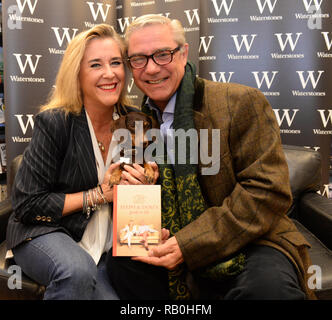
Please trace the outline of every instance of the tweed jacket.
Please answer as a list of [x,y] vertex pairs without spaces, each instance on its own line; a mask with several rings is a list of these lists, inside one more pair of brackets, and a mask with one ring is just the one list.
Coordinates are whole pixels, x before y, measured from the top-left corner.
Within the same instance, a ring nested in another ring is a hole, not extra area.
[[[272,109],[265,97],[259,90],[238,84],[220,83],[197,78],[195,83],[194,118],[196,129],[208,129],[211,136],[211,129],[220,129],[220,169],[216,175],[202,175],[201,170],[205,165],[198,163],[198,177],[204,197],[209,207],[200,217],[179,231],[176,236],[178,242],[189,270],[194,270],[214,262],[225,259],[250,243],[266,245],[273,247],[284,253],[293,263],[297,271],[303,289],[307,294],[307,298],[314,298],[314,294],[307,288],[308,269],[310,261],[306,247],[310,246],[286,214],[291,204],[292,199],[289,181],[288,168],[282,148],[278,124]],[[211,139],[208,150],[212,150]]]
[[[42,112],[36,115],[32,139],[24,153],[21,165],[16,175],[12,193],[12,201],[14,211],[9,220],[7,228],[7,248],[11,249],[23,242],[40,235],[56,231],[62,231],[68,234],[76,241],[80,241],[83,235],[86,226],[89,221],[81,211],[62,217],[62,212],[66,193],[73,193],[94,188],[98,182],[96,163],[90,133],[84,108],[82,108],[81,114],[77,116],[69,113],[66,117],[64,112],[60,110]],[[133,108],[125,108],[126,112]]]

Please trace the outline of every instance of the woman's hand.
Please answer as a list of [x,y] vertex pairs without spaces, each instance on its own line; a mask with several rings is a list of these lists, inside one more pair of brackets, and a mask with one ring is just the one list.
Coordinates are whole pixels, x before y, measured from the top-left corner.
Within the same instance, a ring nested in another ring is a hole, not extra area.
[[113,171],[119,167],[120,166],[120,162],[116,162],[118,163],[112,163],[108,169],[105,174],[104,179],[101,185],[105,199],[109,202],[113,202],[113,187],[110,187],[109,181]]
[[[122,180],[121,184],[132,185],[147,184],[151,184],[149,183],[148,183],[144,173],[144,167],[138,164],[134,163],[133,166],[127,165],[124,166],[125,171],[122,172]],[[159,176],[159,174],[158,165],[154,162],[149,162],[150,165],[154,171],[154,178],[152,184],[156,183]]]

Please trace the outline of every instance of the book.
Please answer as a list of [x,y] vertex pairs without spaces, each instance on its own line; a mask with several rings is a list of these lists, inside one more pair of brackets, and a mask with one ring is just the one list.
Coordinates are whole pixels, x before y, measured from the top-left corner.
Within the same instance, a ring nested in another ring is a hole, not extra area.
[[161,238],[161,189],[160,185],[115,185],[113,193],[113,256],[147,256],[149,251],[153,246],[157,246],[160,242]]

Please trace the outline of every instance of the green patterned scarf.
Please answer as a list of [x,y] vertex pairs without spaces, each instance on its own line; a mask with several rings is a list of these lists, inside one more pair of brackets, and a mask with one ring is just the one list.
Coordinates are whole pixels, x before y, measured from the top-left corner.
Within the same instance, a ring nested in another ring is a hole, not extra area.
[[[162,200],[162,227],[170,230],[170,236],[176,235],[179,230],[199,217],[208,207],[203,197],[197,177],[197,164],[190,164],[190,142],[186,143],[186,164],[178,164],[178,153],[177,142],[175,139],[175,165],[159,163],[159,183],[161,184]],[[195,91],[194,86],[196,75],[196,67],[189,62],[186,66],[186,71],[177,93],[173,125],[173,130],[182,129],[186,130],[195,129],[193,109],[193,103]],[[244,255],[241,254],[225,262],[220,262],[199,271],[200,276],[216,280],[220,280],[226,276],[237,274],[242,271],[245,261]],[[169,272],[169,282],[170,298],[178,300],[190,299],[190,292],[186,284],[185,278],[187,272],[185,264],[182,264],[174,270]],[[151,111],[149,107],[144,104],[142,108],[144,112],[155,116],[155,113]]]

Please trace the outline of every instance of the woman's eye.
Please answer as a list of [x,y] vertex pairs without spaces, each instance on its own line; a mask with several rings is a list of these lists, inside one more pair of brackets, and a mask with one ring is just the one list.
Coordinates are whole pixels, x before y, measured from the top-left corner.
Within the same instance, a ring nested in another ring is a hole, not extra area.
[[90,66],[92,68],[96,68],[100,66],[100,64],[99,63],[95,63]]
[[122,64],[122,61],[120,60],[115,60],[117,61],[112,61],[111,64],[111,66],[118,66]]

